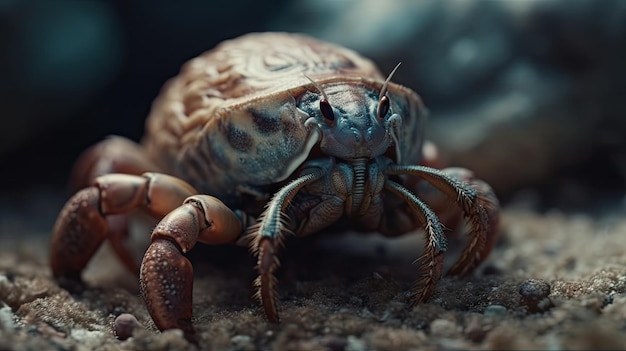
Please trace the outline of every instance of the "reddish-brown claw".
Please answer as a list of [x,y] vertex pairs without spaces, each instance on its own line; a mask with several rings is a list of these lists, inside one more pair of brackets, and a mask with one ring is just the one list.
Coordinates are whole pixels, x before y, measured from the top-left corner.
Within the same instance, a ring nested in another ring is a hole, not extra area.
[[148,310],[156,326],[161,330],[178,328],[182,330],[188,340],[193,341],[197,338],[192,322],[193,268],[188,259],[181,254],[181,248],[177,246],[175,242],[166,239],[154,240],[144,256],[141,268],[140,281],[140,289]]
[[[103,241],[108,237],[109,229],[106,217],[115,214],[124,214],[138,208],[143,209],[156,218],[160,218],[183,202],[185,198],[196,192],[190,185],[174,177],[153,173],[147,173],[142,176],[122,174],[109,174],[96,178],[92,186],[78,192],[65,205],[55,224],[51,241],[50,258],[53,275],[69,287],[70,281],[80,282],[80,274]],[[132,267],[133,262],[124,262],[127,266]],[[115,235],[113,239],[120,239]],[[133,271],[139,271],[136,267]]]
[[77,193],[66,203],[55,224],[51,242],[50,257],[53,276],[58,279],[61,285],[72,290],[80,289],[80,274],[102,242],[106,238],[107,226],[106,220],[99,209],[100,197],[98,187],[89,187]]
[[196,341],[195,330],[191,321],[192,312],[193,270],[191,263],[183,254],[191,250],[197,241],[214,244],[229,243],[235,242],[243,232],[242,220],[219,200],[211,196],[197,195],[186,199],[183,205],[177,208],[164,217],[154,230],[151,237],[152,242],[145,255],[141,266],[140,279],[140,289],[150,314],[157,327],[161,330],[177,328],[182,330],[189,341]]
[[[123,137],[111,136],[84,151],[77,160],[72,171],[70,183],[73,189],[78,190],[91,186],[96,178],[104,175],[117,173],[133,175],[140,175],[147,172],[157,171],[160,169],[147,154],[144,148],[132,141]],[[140,261],[136,256],[136,252],[129,246],[129,232],[128,227],[130,219],[128,214],[119,214],[115,215],[106,215],[106,235],[113,250],[127,269],[137,275]]]

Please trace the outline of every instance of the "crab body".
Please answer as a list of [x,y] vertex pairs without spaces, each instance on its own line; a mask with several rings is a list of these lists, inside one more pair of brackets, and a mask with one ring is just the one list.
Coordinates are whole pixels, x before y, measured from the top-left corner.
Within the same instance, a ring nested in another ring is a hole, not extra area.
[[[454,168],[439,170],[421,165],[425,111],[418,94],[383,77],[372,62],[348,49],[300,35],[280,33],[251,34],[225,42],[185,64],[178,76],[166,83],[147,120],[145,137],[140,145],[115,136],[87,150],[78,160],[72,175],[79,190],[65,205],[53,229],[51,264],[54,276],[66,287],[73,288],[80,284],[80,274],[101,243],[107,238],[127,268],[139,274],[141,290],[151,316],[160,329],[181,328],[189,340],[195,340],[195,330],[191,322],[193,269],[184,255],[198,242],[248,244],[257,257],[257,294],[270,321],[278,321],[274,272],[278,265],[278,250],[287,232],[299,236],[310,235],[335,224],[395,236],[423,228],[426,240],[422,255],[417,261],[419,277],[413,289],[413,303],[424,302],[433,292],[441,276],[446,240],[441,223],[434,212],[417,194],[419,182],[430,184],[448,198],[443,204],[456,204],[468,221],[471,235],[459,259],[448,273],[463,275],[469,272],[487,257],[495,241],[498,221],[498,203],[489,186],[473,177],[470,171]],[[123,243],[127,232],[127,217],[133,209],[142,209],[161,221],[152,232],[150,245],[139,268]]]
[[[151,158],[160,164],[166,172],[186,180],[202,193],[212,194],[231,206],[240,206],[243,199],[241,189],[275,190],[276,186],[294,174],[295,170],[307,159],[315,147],[332,148],[347,152],[345,158],[358,157],[359,141],[367,140],[378,148],[362,155],[369,158],[385,153],[391,145],[391,140],[384,140],[385,128],[377,128],[374,135],[359,135],[359,129],[380,127],[375,118],[384,78],[371,62],[344,48],[298,35],[283,35],[279,36],[260,34],[225,42],[216,48],[188,62],[177,77],[168,82],[148,119],[146,136],[143,142]],[[398,138],[397,154],[407,164],[416,164],[420,162],[424,113],[419,97],[412,90],[388,82],[391,110],[401,116],[403,128]],[[336,114],[340,132],[354,134],[341,139],[349,141],[348,146],[331,139],[331,133],[322,133],[330,139],[321,138],[320,146],[307,130],[306,121],[317,123],[321,128],[327,128],[319,108],[320,94],[312,84],[311,79],[324,90]]]

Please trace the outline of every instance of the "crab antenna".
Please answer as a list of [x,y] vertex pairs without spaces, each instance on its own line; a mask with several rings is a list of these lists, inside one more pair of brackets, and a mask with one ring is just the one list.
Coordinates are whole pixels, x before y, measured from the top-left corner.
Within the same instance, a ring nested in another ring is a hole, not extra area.
[[379,99],[380,99],[386,94],[387,90],[388,83],[389,83],[394,74],[401,64],[401,62],[399,62],[391,72],[386,79],[382,87],[379,95]]
[[322,95],[325,100],[328,101],[329,101],[327,96],[326,94],[320,86],[312,79],[307,75],[305,74],[303,74],[314,86]]

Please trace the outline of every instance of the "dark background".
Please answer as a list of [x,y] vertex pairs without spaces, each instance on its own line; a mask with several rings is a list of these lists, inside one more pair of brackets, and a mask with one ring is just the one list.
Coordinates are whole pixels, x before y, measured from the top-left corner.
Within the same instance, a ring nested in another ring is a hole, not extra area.
[[49,228],[64,200],[70,195],[66,188],[71,164],[82,150],[113,133],[139,141],[151,103],[166,80],[175,75],[184,62],[224,40],[252,31],[280,30],[302,32],[355,49],[376,61],[383,72],[389,72],[399,60],[404,63],[393,79],[418,91],[431,112],[427,136],[439,144],[444,159],[450,164],[468,167],[493,185],[505,205],[512,202],[540,210],[555,208],[571,211],[623,210],[626,176],[626,1],[558,0],[550,1],[296,1],[254,1],[232,0],[215,5],[207,2],[124,1],[8,1],[0,1],[0,121],[0,233],[15,229],[23,218],[32,218],[37,229]]

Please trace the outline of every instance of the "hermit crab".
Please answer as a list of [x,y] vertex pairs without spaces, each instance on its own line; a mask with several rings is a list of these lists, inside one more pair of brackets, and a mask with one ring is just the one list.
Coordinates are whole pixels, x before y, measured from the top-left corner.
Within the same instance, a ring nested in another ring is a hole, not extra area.
[[[302,35],[282,33],[256,33],[229,40],[185,64],[179,75],[169,81],[153,104],[141,145],[120,137],[111,137],[85,151],[74,166],[73,183],[81,189],[65,204],[53,228],[50,257],[53,276],[66,288],[81,283],[81,273],[103,241],[108,239],[123,263],[140,276],[140,289],[154,323],[160,330],[180,328],[190,340],[196,334],[192,322],[192,265],[185,255],[198,242],[210,244],[230,243],[249,246],[257,259],[256,291],[269,321],[278,322],[275,271],[279,262],[278,251],[285,236],[303,237],[330,228],[347,228],[396,236],[422,228],[426,239],[422,255],[416,261],[418,278],[412,289],[412,302],[419,303],[429,299],[442,275],[447,241],[443,226],[434,211],[418,194],[421,184],[429,184],[446,196],[446,203],[458,207],[466,219],[469,237],[460,257],[448,272],[457,276],[469,273],[486,258],[496,241],[499,213],[497,199],[488,184],[474,178],[469,170],[457,168],[439,170],[428,166],[423,154],[425,109],[416,92],[385,79],[371,61],[351,50]],[[123,242],[127,232],[127,217],[137,208],[161,220],[152,232],[151,241],[139,268]]]

